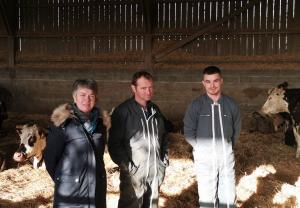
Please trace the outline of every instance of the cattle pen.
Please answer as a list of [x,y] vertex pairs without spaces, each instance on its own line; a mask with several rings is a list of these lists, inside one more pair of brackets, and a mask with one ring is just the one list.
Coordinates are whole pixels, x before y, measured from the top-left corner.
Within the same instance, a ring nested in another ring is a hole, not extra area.
[[[251,207],[299,207],[300,161],[295,158],[295,148],[283,144],[282,137],[282,132],[276,132],[262,133],[258,131],[243,130],[236,147],[236,170],[237,206],[246,208]],[[53,193],[53,183],[50,177],[44,169],[33,169],[32,165],[29,161],[18,165],[12,158],[7,158],[6,169],[0,173],[0,201],[1,207],[13,208],[18,207],[52,207]],[[173,133],[169,136],[170,148],[169,156],[170,158],[170,164],[167,170],[165,180],[161,188],[160,199],[160,208],[175,208],[180,207],[193,208],[198,206],[196,179],[194,173],[192,157],[192,148],[187,143],[182,135],[179,131],[178,133]],[[7,134],[5,138],[1,138],[2,142],[0,146],[1,150],[6,150],[11,155],[18,147],[19,143],[19,139],[14,129],[15,125],[32,121],[36,122],[43,126],[47,125],[49,121],[48,116],[41,114],[20,114],[10,113],[9,118],[4,124],[3,128],[7,130]],[[107,207],[112,208],[117,207],[119,192],[119,173],[118,168],[112,161],[107,153],[104,155],[108,182],[107,199]]]
[[[280,131],[274,132],[272,124],[266,120],[261,123],[253,123],[253,112],[258,111],[267,99],[268,90],[286,81],[290,88],[300,88],[300,12],[300,2],[295,0],[49,0],[0,0],[0,101],[5,103],[8,111],[8,119],[4,120],[0,133],[0,145],[1,161],[5,158],[6,166],[0,174],[0,207],[50,207],[53,199],[53,184],[44,170],[33,170],[30,164],[18,165],[12,161],[13,152],[17,149],[19,140],[15,130],[16,125],[34,120],[46,128],[49,123],[49,117],[53,109],[60,104],[72,101],[71,89],[73,81],[78,78],[92,78],[97,81],[99,88],[99,105],[104,110],[111,110],[131,95],[130,86],[131,77],[134,72],[141,69],[151,72],[155,79],[155,91],[154,100],[159,106],[161,110],[178,128],[177,133],[170,134],[170,162],[160,196],[160,207],[173,208],[192,208],[198,206],[197,184],[193,168],[193,160],[190,147],[185,141],[181,130],[183,117],[188,104],[204,91],[201,81],[202,69],[210,65],[216,65],[222,69],[224,80],[224,93],[234,97],[241,106],[243,124],[242,133],[236,147],[236,170],[237,206],[246,208],[257,207],[300,207],[300,160],[295,158],[296,148],[283,144],[284,132]],[[118,168],[105,153],[105,158],[108,182],[107,208],[117,207],[119,178]],[[262,130],[265,124],[269,124],[267,132]]]

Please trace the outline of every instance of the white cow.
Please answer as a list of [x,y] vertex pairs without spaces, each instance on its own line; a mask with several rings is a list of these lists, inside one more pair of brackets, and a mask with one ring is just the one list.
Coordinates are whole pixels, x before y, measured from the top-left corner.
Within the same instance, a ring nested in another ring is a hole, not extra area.
[[269,95],[266,102],[265,103],[261,109],[262,113],[270,115],[284,112],[289,114],[289,119],[292,123],[293,132],[294,134],[297,145],[296,158],[300,158],[300,89],[287,89],[288,84],[289,83],[285,82],[274,88],[270,89],[268,93]]

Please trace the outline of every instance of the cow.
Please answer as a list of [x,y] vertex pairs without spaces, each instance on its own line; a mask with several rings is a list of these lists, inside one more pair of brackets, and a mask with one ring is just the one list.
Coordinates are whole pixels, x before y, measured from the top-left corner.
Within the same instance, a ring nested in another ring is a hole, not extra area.
[[103,124],[106,128],[105,144],[105,152],[108,152],[107,145],[109,137],[109,130],[111,127],[111,116],[114,110],[114,108],[112,108],[111,111],[103,110],[102,112],[102,116]]
[[249,130],[250,132],[257,131],[263,133],[284,132],[284,136],[283,143],[290,146],[295,146],[297,145],[295,139],[292,126],[291,123],[292,123],[289,118],[289,114],[285,113],[280,113],[268,115],[261,113],[263,112],[256,111],[252,113],[252,116],[250,120],[250,125]]
[[106,137],[108,141],[109,135],[109,130],[111,127],[111,116],[114,110],[114,108],[112,108],[110,112],[106,110],[104,110],[102,111],[102,115],[103,123],[106,128],[107,133]]
[[258,111],[254,111],[247,120],[246,126],[249,128],[249,132],[260,131],[258,132],[265,133],[271,133],[281,131],[285,131],[287,127],[288,122],[281,114],[281,113],[271,115],[267,115],[262,113]]
[[293,131],[293,125],[290,116],[291,115],[286,112],[279,112],[281,113],[271,115],[272,117],[274,128],[275,132],[280,131],[284,132],[284,141],[283,139],[284,144],[291,146],[297,146],[297,145]]
[[17,125],[16,128],[18,134],[20,138],[20,144],[18,150],[14,153],[13,158],[16,162],[23,162],[28,160],[33,159],[33,166],[35,169],[40,167],[45,168],[45,165],[43,159],[43,152],[46,146],[46,142],[47,130],[44,129],[40,127],[36,124],[27,124],[23,125]]
[[296,158],[300,158],[300,89],[288,89],[288,84],[289,83],[285,82],[281,84],[280,84],[275,88],[270,89],[268,92],[268,96],[267,100],[262,107],[260,111],[261,112],[268,115],[271,115],[279,113],[287,113],[287,118],[289,121],[297,144],[296,157]]

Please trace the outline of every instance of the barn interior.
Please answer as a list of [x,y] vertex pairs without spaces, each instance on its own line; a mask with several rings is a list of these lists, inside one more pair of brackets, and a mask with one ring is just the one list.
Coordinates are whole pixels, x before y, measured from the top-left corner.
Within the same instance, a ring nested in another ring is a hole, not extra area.
[[[206,66],[215,65],[222,69],[224,80],[224,92],[237,100],[242,110],[243,131],[236,149],[236,168],[237,190],[244,190],[236,204],[240,207],[300,207],[300,161],[295,158],[295,147],[283,145],[283,131],[274,132],[271,121],[253,119],[252,113],[259,110],[267,98],[268,90],[285,81],[289,83],[289,88],[300,88],[300,12],[300,2],[293,0],[94,0],[0,0],[0,100],[6,105],[8,117],[3,123],[0,136],[0,150],[7,161],[7,167],[0,175],[0,187],[15,187],[16,179],[20,178],[21,183],[19,195],[7,195],[0,193],[0,207],[51,207],[52,197],[51,181],[36,182],[50,185],[35,190],[27,199],[22,197],[25,184],[32,184],[32,178],[25,182],[24,177],[29,171],[38,178],[42,173],[27,167],[19,167],[11,161],[11,155],[18,145],[18,137],[15,131],[15,125],[33,120],[46,127],[52,110],[60,104],[71,101],[71,85],[76,78],[92,78],[97,81],[99,88],[98,96],[100,109],[109,110],[131,96],[130,85],[132,73],[143,68],[155,76],[155,94],[153,100],[165,115],[178,126],[178,133],[170,135],[172,162],[162,189],[160,206],[169,208],[182,207],[197,207],[197,190],[192,165],[191,147],[185,143],[181,130],[183,115],[189,103],[204,91],[201,83],[203,70]],[[118,170],[110,160],[107,164],[108,171],[109,189],[108,207],[116,207],[118,192]],[[244,176],[250,176],[250,182],[254,187],[241,187],[244,180]],[[284,196],[284,188],[291,192]],[[181,177],[184,183],[178,185]]]

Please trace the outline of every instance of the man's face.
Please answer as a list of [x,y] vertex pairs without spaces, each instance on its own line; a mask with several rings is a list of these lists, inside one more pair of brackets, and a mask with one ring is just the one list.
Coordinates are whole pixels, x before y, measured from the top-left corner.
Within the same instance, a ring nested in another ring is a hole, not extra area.
[[76,92],[74,93],[73,97],[74,101],[76,104],[79,110],[85,113],[89,113],[92,110],[96,103],[96,96],[92,89],[84,88],[78,88]]
[[209,75],[207,74],[204,75],[203,80],[202,82],[205,89],[208,95],[217,96],[221,94],[221,90],[223,82],[223,80],[219,73],[217,73]]
[[152,99],[153,93],[153,81],[151,80],[149,80],[143,77],[142,77],[138,79],[136,83],[136,87],[135,85],[131,85],[131,87],[135,97],[135,100],[139,103],[143,105],[144,104],[145,104]]

